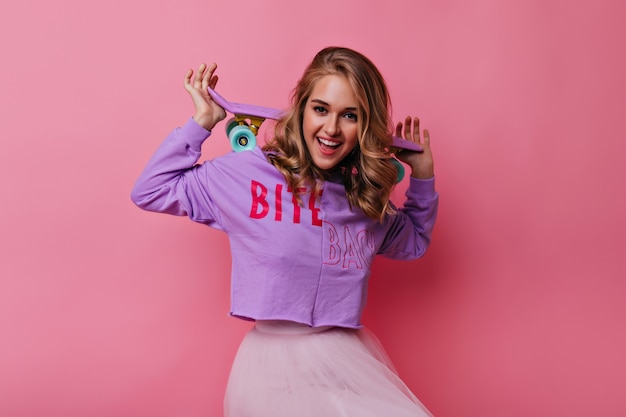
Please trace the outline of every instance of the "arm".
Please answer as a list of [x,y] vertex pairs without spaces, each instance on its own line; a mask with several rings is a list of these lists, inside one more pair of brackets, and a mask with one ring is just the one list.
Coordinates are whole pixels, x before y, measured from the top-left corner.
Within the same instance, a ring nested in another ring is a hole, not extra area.
[[210,130],[225,117],[225,112],[208,95],[207,86],[214,88],[217,82],[217,76],[213,75],[216,68],[215,63],[208,67],[202,63],[192,81],[193,71],[189,70],[185,77],[184,84],[194,103],[196,111],[193,117],[184,126],[173,131],[158,149],[136,182],[131,194],[131,199],[140,207],[147,210],[177,215],[189,215],[193,220],[201,221],[215,218],[210,198],[204,186],[206,182],[203,178],[205,170],[195,164],[199,158],[202,143],[210,134]]
[[412,176],[406,194],[407,198],[403,207],[395,214],[390,217],[390,224],[382,246],[378,252],[384,256],[395,259],[404,260],[416,259],[424,255],[430,243],[433,230],[437,216],[439,195],[435,190],[435,177],[428,179],[418,179]]
[[131,195],[132,201],[139,207],[146,210],[176,215],[189,215],[196,220],[209,217],[209,213],[202,213],[209,201],[208,195],[202,190],[202,170],[200,166],[194,166],[201,154],[200,149],[203,141],[211,134],[191,119],[182,127],[176,128],[165,140],[157,150],[135,183]]
[[404,139],[416,142],[423,148],[423,152],[414,152],[405,150],[396,154],[397,158],[411,167],[411,175],[409,187],[406,193],[407,199],[403,208],[390,218],[391,223],[384,241],[379,252],[385,256],[397,259],[414,259],[423,256],[430,243],[432,231],[436,220],[438,205],[438,195],[435,189],[434,166],[430,143],[430,138],[428,130],[424,130],[422,139],[420,134],[419,119],[407,117],[404,124],[398,123],[396,127],[396,137],[404,133]]

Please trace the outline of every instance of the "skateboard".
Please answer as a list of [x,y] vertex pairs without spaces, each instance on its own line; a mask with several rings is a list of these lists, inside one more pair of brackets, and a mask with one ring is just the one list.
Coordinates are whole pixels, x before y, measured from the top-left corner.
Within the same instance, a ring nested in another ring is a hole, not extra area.
[[226,125],[226,133],[229,139],[232,149],[236,152],[254,149],[256,145],[256,135],[261,125],[265,119],[279,120],[285,113],[278,109],[248,104],[232,102],[227,100],[214,90],[208,87],[208,91],[214,101],[225,110],[233,114],[234,117],[227,120]]
[[[209,93],[213,100],[225,110],[231,113],[234,117],[227,120],[226,125],[226,132],[232,149],[236,152],[244,151],[253,149],[256,145],[256,135],[261,125],[266,119],[279,120],[286,113],[281,110],[273,108],[234,102],[227,100],[210,87],[207,87]],[[395,153],[402,149],[420,152],[424,151],[420,145],[393,135],[390,152]],[[397,159],[391,158],[398,171],[398,182],[400,182],[404,176],[404,167]]]

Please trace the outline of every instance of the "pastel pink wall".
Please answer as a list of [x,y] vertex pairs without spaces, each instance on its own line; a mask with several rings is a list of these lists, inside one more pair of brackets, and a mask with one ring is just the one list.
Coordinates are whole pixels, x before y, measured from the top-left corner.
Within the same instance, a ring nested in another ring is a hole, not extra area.
[[[425,260],[408,263],[376,261],[365,322],[380,336],[407,383],[437,417],[626,416],[626,342],[625,169],[626,135],[624,130],[626,6],[619,0],[343,1],[294,2],[290,0],[186,1],[115,0],[103,2],[31,0],[4,2],[0,9],[0,119],[3,132],[0,141],[0,416],[35,416],[219,416],[229,366],[240,339],[250,324],[227,317],[229,260],[226,236],[183,219],[143,212],[133,206],[128,196],[134,179],[165,134],[191,116],[192,106],[181,84],[186,69],[204,60],[219,62],[220,90],[233,99],[282,108],[302,69],[319,48],[332,44],[352,46],[374,59],[387,78],[398,119],[408,113],[420,115],[432,134],[441,204],[433,245]],[[204,147],[208,157],[229,151],[225,138],[219,133]]]

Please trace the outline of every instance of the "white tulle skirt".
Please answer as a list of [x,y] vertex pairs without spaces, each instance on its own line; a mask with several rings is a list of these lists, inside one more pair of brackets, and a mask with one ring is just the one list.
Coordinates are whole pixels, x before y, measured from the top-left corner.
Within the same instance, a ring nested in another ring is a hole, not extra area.
[[237,353],[228,382],[224,404],[226,417],[419,417],[431,415],[397,375],[390,360],[379,342],[372,333],[364,329],[358,330],[339,328],[313,328],[295,323],[280,321],[259,321],[244,338]]

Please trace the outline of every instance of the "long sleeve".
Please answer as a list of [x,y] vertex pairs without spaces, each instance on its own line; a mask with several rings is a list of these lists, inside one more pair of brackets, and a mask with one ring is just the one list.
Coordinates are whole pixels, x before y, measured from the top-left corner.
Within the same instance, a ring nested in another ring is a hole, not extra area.
[[423,180],[411,177],[409,186],[406,193],[406,200],[403,207],[394,215],[390,216],[390,226],[382,246],[379,251],[381,255],[395,259],[408,260],[418,258],[424,255],[430,243],[432,233],[437,215],[438,203],[438,195],[435,189],[435,178]]
[[132,201],[139,207],[146,210],[176,215],[188,215],[192,220],[211,225],[216,219],[218,211],[212,201],[207,189],[206,172],[202,165],[195,165],[201,154],[201,144],[210,136],[210,132],[198,125],[194,120],[190,119],[184,126],[176,128],[159,147],[135,183],[131,195]]

